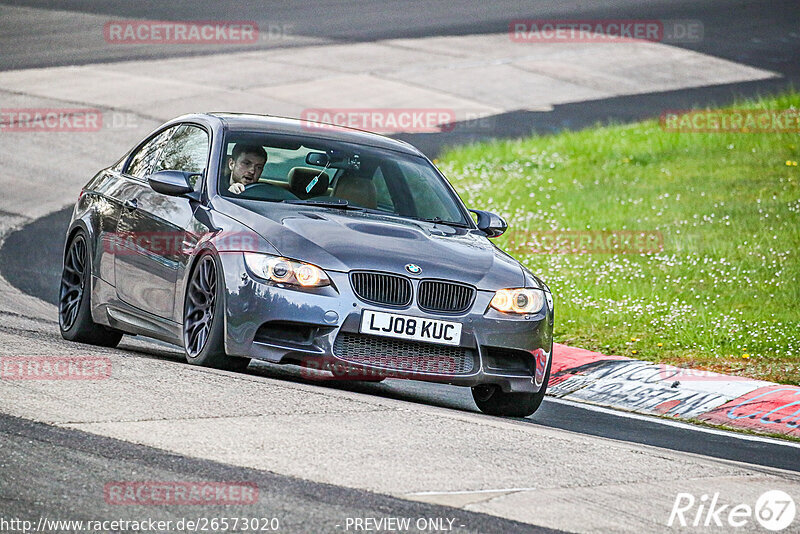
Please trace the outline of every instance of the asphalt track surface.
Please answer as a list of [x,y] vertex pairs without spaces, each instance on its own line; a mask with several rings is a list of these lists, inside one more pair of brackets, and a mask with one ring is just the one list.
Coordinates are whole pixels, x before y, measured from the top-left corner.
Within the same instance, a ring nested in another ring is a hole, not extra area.
[[[0,414],[0,440],[3,444],[3,455],[0,461],[4,482],[18,490],[13,506],[4,510],[4,516],[80,520],[111,517],[133,521],[148,518],[177,521],[182,518],[221,517],[277,518],[282,532],[330,532],[343,529],[346,518],[383,516],[390,509],[392,515],[402,517],[451,518],[462,532],[508,533],[513,532],[549,533],[558,531],[452,508],[405,500],[368,492],[315,483],[256,470],[229,466],[215,462],[178,456],[154,449],[72,430],[59,428]],[[126,480],[133,471],[156,481],[213,480],[245,481],[257,484],[259,500],[252,506],[204,506],[202,513],[188,512],[181,506],[120,506],[107,502],[97,490],[110,481]],[[59,500],[43,500],[44,495],[59,495]]]
[[[495,137],[515,137],[529,133],[578,128],[600,122],[624,122],[649,117],[653,109],[680,109],[696,104],[726,104],[740,97],[774,93],[800,82],[800,3],[791,1],[761,2],[585,2],[406,2],[325,2],[149,2],[65,0],[57,5],[64,24],[53,26],[52,20],[33,17],[19,31],[36,38],[36,46],[9,31],[0,31],[0,70],[208,53],[215,50],[146,47],[141,49],[83,46],[81,22],[88,15],[112,18],[187,19],[255,19],[261,24],[290,24],[296,35],[325,42],[364,41],[388,38],[504,32],[511,18],[588,18],[701,19],[705,29],[704,41],[687,47],[704,53],[781,73],[780,79],[624,97],[558,106],[551,113],[515,112],[495,117]],[[132,472],[148,472],[153,480],[188,479],[194,476],[220,480],[256,480],[262,490],[261,508],[248,511],[249,516],[278,515],[288,531],[301,531],[308,525],[326,526],[315,530],[335,531],[336,518],[387,515],[457,517],[469,532],[514,532],[545,531],[533,526],[479,514],[323,484],[181,456],[104,437],[0,415],[1,469],[0,500],[5,515],[95,517],[110,512],[101,499],[84,489],[109,480],[125,479]],[[634,418],[547,399],[529,424],[763,466],[800,472],[800,449],[768,441],[746,439],[730,433],[712,433],[685,425],[669,426],[651,418]],[[64,228],[70,215],[68,209],[33,222],[8,236],[0,250],[0,271],[7,280],[26,293],[54,303]],[[389,379],[385,384],[338,384],[319,387],[343,388],[404,401],[476,412],[467,390]],[[443,134],[399,135],[434,155],[443,145],[463,142],[473,137]],[[300,380],[294,371],[255,363],[247,373],[291,381]],[[51,9],[50,2],[30,1],[0,2],[0,22],[6,5]],[[163,519],[184,516],[182,510],[160,509]],[[141,510],[130,509],[130,517],[142,517]],[[63,495],[64,499],[43,499],[42,495]],[[260,47],[293,46],[266,42]]]
[[[696,20],[703,24],[703,40],[676,46],[782,74],[780,78],[597,100],[557,106],[552,112],[512,112],[492,117],[491,126],[482,132],[459,131],[430,134],[401,134],[396,137],[412,142],[431,157],[444,147],[487,138],[509,138],[615,122],[628,122],[653,117],[654,110],[691,108],[696,105],[726,105],[738,99],[775,93],[800,84],[800,1],[780,0],[768,2],[733,0],[617,0],[594,2],[576,1],[460,0],[446,1],[432,0],[387,2],[374,0],[322,0],[310,2],[253,1],[191,2],[66,0],[56,3],[39,0],[0,2],[0,70],[94,63],[136,59],[169,57],[298,46],[313,42],[318,44],[374,41],[384,39],[508,32],[511,19],[597,19]],[[271,25],[287,29],[284,38],[268,39],[250,46],[162,45],[109,46],[98,37],[97,25],[122,18],[161,20],[254,20],[268,32]],[[3,16],[3,5],[38,8],[20,19]]]
[[[225,467],[213,462],[188,460],[189,467],[181,466],[176,457],[148,447],[142,447],[84,433],[0,417],[0,429],[7,429],[1,440],[11,444],[7,474],[25,470],[26,466],[21,460],[26,436],[36,436],[36,445],[48,453],[36,454],[42,463],[37,465],[36,488],[29,494],[67,492],[73,509],[86,511],[86,517],[95,517],[108,511],[95,495],[73,495],[75,487],[94,487],[103,481],[124,479],[131,463],[159,474],[159,480],[180,478],[179,474],[191,473],[192,466],[202,466],[207,477],[214,478],[212,473],[225,473]],[[533,425],[745,463],[800,472],[800,447],[786,445],[770,440],[753,440],[728,432],[710,431],[687,424],[666,425],[655,418],[629,416],[609,410],[601,410],[547,398],[537,413],[524,421]],[[260,501],[265,511],[287,508],[292,502],[291,513],[281,519],[288,525],[299,517],[315,525],[322,525],[336,517],[374,516],[387,506],[397,515],[413,517],[434,517],[438,510],[410,507],[402,500],[279,476],[260,474],[269,477],[269,488],[279,488]],[[3,276],[18,288],[55,304],[63,230],[68,223],[71,210],[65,209],[35,221],[8,236],[0,253]],[[399,380],[388,380],[381,384],[332,382],[317,387],[342,389],[375,396],[468,412],[478,412],[467,389]],[[92,463],[82,454],[105,455],[102,451],[122,447],[131,456],[100,471],[89,469],[63,470],[64,454],[76,455],[83,462]],[[257,363],[251,365],[246,373],[291,382],[305,382],[296,368]],[[471,517],[462,524],[470,526],[481,525],[476,531],[497,532],[527,531],[532,527],[512,522],[480,523],[485,520]],[[20,501],[14,501],[14,515],[29,517],[66,517],[59,510],[43,505],[38,509],[16,509]],[[228,467],[235,480],[253,480],[253,470]],[[315,497],[307,501],[292,499],[298,487],[311,488]],[[338,496],[346,496],[355,508],[345,508]],[[182,510],[164,514],[165,519],[182,517]],[[167,473],[162,470],[165,460],[177,471]],[[131,518],[148,517],[139,510],[132,510]],[[28,246],[32,235],[40,245],[37,249]],[[316,494],[327,495],[319,510]],[[63,472],[63,476],[55,478],[44,476],[50,472]],[[55,438],[68,436],[66,445]],[[18,265],[15,271],[9,265]]]
[[[510,19],[692,19],[702,21],[704,28],[703,40],[683,47],[754,66],[775,70],[796,78],[800,70],[797,60],[799,4],[790,0],[778,0],[767,3],[737,0],[607,0],[598,2],[551,0],[540,1],[498,0],[491,2],[476,0],[429,0],[388,2],[372,0],[320,0],[312,2],[258,1],[196,2],[192,1],[64,0],[57,2],[38,0],[0,1],[9,6],[49,9],[66,12],[69,16],[94,15],[110,19],[191,20],[255,20],[262,29],[276,24],[289,26],[292,35],[336,42],[356,42],[382,39],[506,32]],[[90,48],[91,39],[80,39],[85,28],[63,25],[53,27],[51,19],[41,18],[0,36],[0,47],[4,51],[0,64],[1,70],[173,56],[204,52],[192,47],[160,46]],[[255,46],[266,48],[293,45],[282,40],[268,40]],[[33,37],[37,46],[31,47],[18,37],[23,34]]]
[[[704,455],[800,472],[800,447],[787,447],[776,443],[738,439],[733,433],[711,434],[687,425],[668,427],[650,418],[629,418],[613,413],[595,411],[571,404],[558,403],[549,399],[530,421],[535,424],[559,429]],[[71,213],[70,207],[33,222],[8,236],[0,250],[0,271],[9,282],[26,292],[53,304],[57,303],[57,289],[60,276],[60,252],[63,247],[63,238]],[[379,385],[353,383],[334,386],[403,400],[477,412],[468,389],[397,380],[388,380],[389,388]],[[290,380],[299,380],[297,373],[272,365],[253,365],[249,372]],[[31,239],[35,239],[39,247],[30,247]]]

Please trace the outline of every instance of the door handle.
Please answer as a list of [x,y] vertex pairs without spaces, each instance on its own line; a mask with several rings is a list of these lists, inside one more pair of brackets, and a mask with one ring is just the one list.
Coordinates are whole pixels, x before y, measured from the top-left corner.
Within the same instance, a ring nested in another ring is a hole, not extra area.
[[135,199],[129,199],[124,202],[124,206],[125,208],[130,210],[134,210],[138,208],[138,203],[137,199],[133,198]]

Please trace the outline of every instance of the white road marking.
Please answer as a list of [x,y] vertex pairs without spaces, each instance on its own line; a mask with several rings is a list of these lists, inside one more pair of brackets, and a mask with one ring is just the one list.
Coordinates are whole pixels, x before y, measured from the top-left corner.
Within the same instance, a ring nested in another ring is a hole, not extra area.
[[414,495],[418,496],[431,495],[460,495],[477,494],[500,493],[541,490],[541,488],[527,487],[523,487],[519,488],[490,489],[474,490],[444,491],[434,491],[412,492],[405,495]]

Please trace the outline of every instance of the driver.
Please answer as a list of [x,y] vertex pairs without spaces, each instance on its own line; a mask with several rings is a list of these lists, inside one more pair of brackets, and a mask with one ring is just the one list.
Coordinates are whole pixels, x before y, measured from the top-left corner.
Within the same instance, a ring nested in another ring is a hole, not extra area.
[[241,194],[244,190],[245,186],[257,182],[260,177],[267,160],[267,153],[262,146],[249,144],[237,143],[234,147],[231,155],[228,159],[227,171],[230,175],[229,182],[229,191],[236,194]]

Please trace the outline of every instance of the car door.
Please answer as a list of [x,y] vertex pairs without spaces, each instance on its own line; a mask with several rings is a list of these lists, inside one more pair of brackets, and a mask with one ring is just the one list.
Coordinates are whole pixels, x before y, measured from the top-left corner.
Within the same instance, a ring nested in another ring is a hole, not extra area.
[[[134,176],[118,224],[117,235],[128,236],[126,254],[117,253],[115,260],[115,274],[117,293],[119,299],[139,309],[162,318],[175,321],[176,317],[174,311],[176,283],[186,264],[187,252],[192,245],[184,243],[187,228],[193,218],[193,204],[186,197],[173,197],[155,192],[145,180],[149,174],[163,170],[173,170],[204,173],[207,165],[210,145],[209,135],[204,128],[191,124],[182,124],[170,129],[169,134],[161,144],[150,168],[138,170],[145,176]],[[203,179],[197,178],[194,185],[198,191],[202,186]]]
[[[130,216],[129,211],[134,209],[140,192],[164,145],[169,139],[176,128],[172,126],[155,133],[133,150],[120,170],[111,195],[114,201],[115,209],[112,243],[106,247],[112,257],[107,259],[104,263],[111,266],[111,279],[116,288],[119,284],[117,278],[125,273],[125,269],[117,267],[118,262],[131,262],[131,256],[137,253],[137,248],[132,233],[119,233],[120,229],[124,229],[126,225],[119,225],[123,211],[129,220]],[[119,300],[119,290],[116,296]]]

